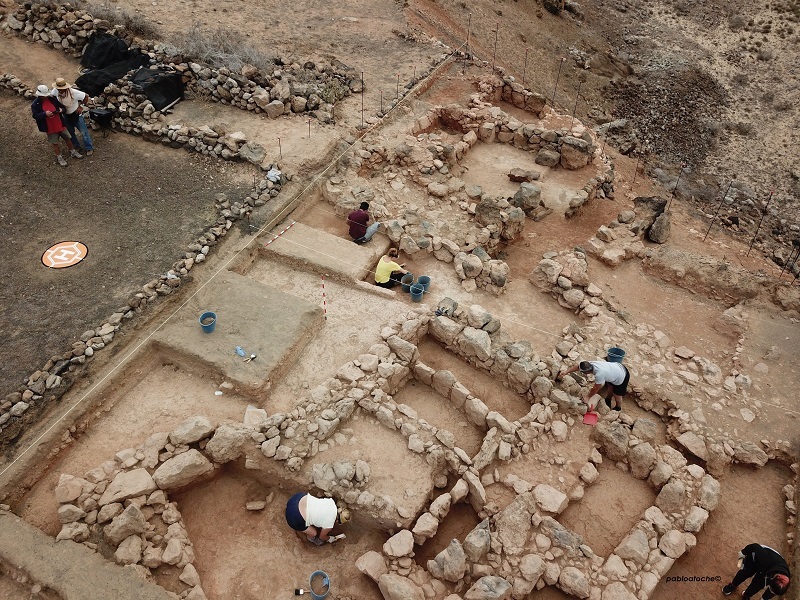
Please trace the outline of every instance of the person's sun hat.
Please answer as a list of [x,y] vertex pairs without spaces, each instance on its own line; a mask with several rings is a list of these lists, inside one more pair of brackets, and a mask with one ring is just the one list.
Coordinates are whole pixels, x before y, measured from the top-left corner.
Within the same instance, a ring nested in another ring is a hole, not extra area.
[[64,78],[57,78],[55,82],[53,83],[53,87],[59,90],[66,90],[72,87]]
[[35,94],[36,97],[45,97],[50,95],[50,90],[46,85],[42,84],[37,87]]

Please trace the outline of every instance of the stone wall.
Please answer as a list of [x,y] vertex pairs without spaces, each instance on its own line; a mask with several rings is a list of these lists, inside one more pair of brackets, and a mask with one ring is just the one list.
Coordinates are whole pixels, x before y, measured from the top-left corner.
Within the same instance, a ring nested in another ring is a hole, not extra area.
[[[282,114],[309,112],[324,123],[332,120],[333,104],[354,92],[360,91],[361,80],[356,72],[342,63],[326,64],[312,62],[284,64],[277,58],[275,68],[271,73],[262,73],[253,65],[245,65],[238,74],[224,68],[216,68],[170,54],[168,45],[136,39],[121,26],[113,27],[108,23],[71,4],[55,5],[38,4],[20,6],[0,21],[0,30],[14,33],[31,41],[43,43],[76,57],[81,56],[88,41],[95,32],[110,32],[124,40],[138,51],[149,56],[156,67],[181,72],[187,90],[196,97],[233,106],[274,118]],[[109,107],[118,110],[123,118],[132,116],[112,103]]]

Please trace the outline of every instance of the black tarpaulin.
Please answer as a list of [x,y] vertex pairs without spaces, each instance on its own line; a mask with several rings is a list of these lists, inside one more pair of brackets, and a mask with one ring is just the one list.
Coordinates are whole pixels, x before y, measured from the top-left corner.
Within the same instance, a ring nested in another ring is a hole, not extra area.
[[111,34],[103,32],[98,32],[90,37],[85,50],[81,59],[81,65],[86,68],[91,69],[101,69],[111,65],[131,58],[131,53],[125,41]]
[[146,68],[142,68],[131,77],[131,81],[134,85],[139,87],[151,102],[156,110],[161,110],[170,105],[183,98],[184,86],[181,75],[178,73]]
[[75,82],[77,87],[91,96],[97,96],[101,94],[107,85],[117,80],[122,78],[129,72],[149,64],[150,60],[148,56],[140,54],[138,56],[113,64],[102,69],[98,69],[90,71],[79,77]]

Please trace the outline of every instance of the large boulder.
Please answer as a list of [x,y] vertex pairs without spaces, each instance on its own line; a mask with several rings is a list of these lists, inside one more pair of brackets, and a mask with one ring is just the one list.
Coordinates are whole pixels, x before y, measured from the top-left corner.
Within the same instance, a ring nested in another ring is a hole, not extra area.
[[563,168],[570,170],[576,170],[584,167],[589,163],[593,149],[593,145],[582,139],[570,136],[565,136],[561,138],[561,143],[560,147],[561,157],[560,163]]
[[464,540],[463,547],[466,555],[471,562],[475,563],[480,561],[488,552],[490,548],[491,537],[489,530],[489,521],[487,517],[480,523],[468,534]]
[[212,438],[205,447],[205,451],[208,455],[215,463],[222,464],[236,459],[243,453],[245,445],[249,443],[253,443],[252,435],[255,431],[251,428],[238,423],[226,422],[219,425]]
[[581,570],[570,566],[561,570],[558,583],[560,588],[568,594],[582,599],[589,597],[589,581]]
[[99,500],[97,505],[102,506],[110,503],[119,502],[127,499],[149,494],[157,489],[156,483],[147,470],[143,468],[118,473],[112,482],[108,486]]
[[214,465],[201,453],[195,449],[191,449],[174,457],[163,463],[153,474],[153,478],[160,489],[165,490],[180,488],[213,471]]
[[653,224],[647,232],[648,238],[653,242],[659,244],[665,244],[669,238],[671,230],[671,222],[668,213],[664,212],[656,218]]
[[111,523],[104,528],[103,532],[106,539],[111,545],[115,546],[119,545],[122,541],[132,535],[138,535],[147,531],[147,521],[143,513],[135,504],[131,504],[119,515],[113,519]]
[[356,560],[356,567],[359,571],[372,579],[377,583],[381,576],[389,572],[382,554],[375,551],[368,551]]
[[428,570],[433,574],[441,574],[441,578],[450,582],[456,583],[464,577],[467,567],[466,556],[463,548],[461,544],[457,539],[453,539],[445,550],[436,555],[434,559],[428,562]]
[[497,576],[484,576],[474,583],[464,596],[464,600],[507,600],[511,597],[512,585],[502,578]]
[[616,421],[609,423],[606,421],[601,421],[593,430],[591,436],[601,447],[605,455],[610,459],[616,461],[620,461],[625,459],[628,448],[630,434],[630,430],[623,423]]
[[634,529],[617,547],[613,552],[624,560],[631,560],[641,566],[647,563],[650,550],[647,536],[641,529]]
[[526,214],[539,206],[541,202],[541,189],[537,185],[526,182],[522,182],[520,187],[511,200],[512,205],[523,210]]
[[413,535],[410,530],[404,529],[388,539],[383,546],[383,553],[392,558],[399,558],[410,555],[413,551],[414,541]]
[[194,416],[187,419],[170,432],[169,437],[170,442],[175,446],[191,444],[211,435],[215,429],[214,425],[204,416]]
[[409,579],[393,573],[388,573],[381,576],[378,581],[379,588],[385,600],[425,600],[425,595],[422,589],[415,583]]

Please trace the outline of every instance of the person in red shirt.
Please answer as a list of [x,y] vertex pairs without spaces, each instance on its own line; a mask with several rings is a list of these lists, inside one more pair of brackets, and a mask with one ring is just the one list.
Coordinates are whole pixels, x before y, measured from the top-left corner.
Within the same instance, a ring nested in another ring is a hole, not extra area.
[[46,133],[48,142],[53,146],[57,162],[61,166],[66,167],[67,163],[60,149],[59,139],[63,138],[72,157],[80,160],[84,157],[74,148],[63,119],[65,108],[55,97],[50,96],[50,89],[45,85],[39,85],[35,94],[36,98],[31,106],[32,114],[37,123],[39,131]]
[[359,208],[348,215],[349,233],[354,242],[358,244],[362,244],[369,241],[381,226],[380,222],[376,222],[368,226],[371,217],[368,212],[369,206],[369,202],[361,202]]

